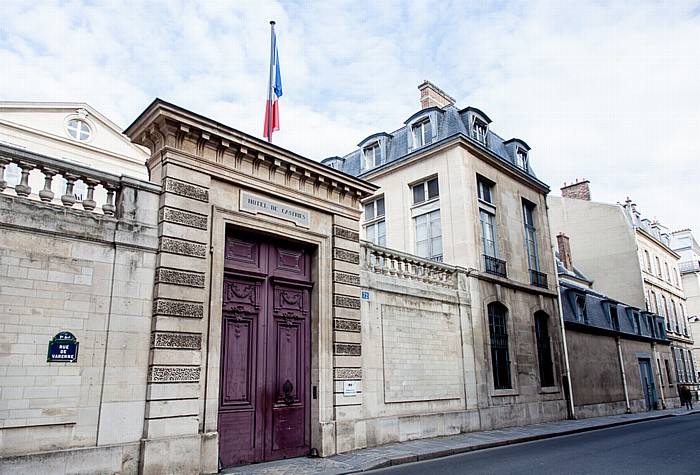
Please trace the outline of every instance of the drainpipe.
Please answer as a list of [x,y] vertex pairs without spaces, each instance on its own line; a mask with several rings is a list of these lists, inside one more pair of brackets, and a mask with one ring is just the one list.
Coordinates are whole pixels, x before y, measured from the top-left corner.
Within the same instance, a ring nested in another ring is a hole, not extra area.
[[620,341],[620,336],[616,336],[616,346],[617,346],[619,362],[622,376],[622,379],[625,397],[626,409],[627,414],[631,413],[630,403],[629,399],[628,388],[626,378],[625,368],[623,358]]
[[[568,403],[569,419],[575,420],[576,418],[574,406],[572,385],[568,351],[568,347],[566,339],[566,334],[564,324],[563,308],[562,303],[561,294],[558,276],[556,273],[556,265],[555,266],[555,287],[557,295],[558,310],[561,330],[564,356],[565,376],[567,383],[566,387]],[[552,252],[553,260],[556,264],[556,258],[554,247],[552,244]]]
[[665,395],[661,378],[662,370],[660,364],[660,358],[657,351],[656,342],[652,342],[652,352],[657,363],[657,377],[659,384],[659,390],[661,398],[661,408],[666,409]]

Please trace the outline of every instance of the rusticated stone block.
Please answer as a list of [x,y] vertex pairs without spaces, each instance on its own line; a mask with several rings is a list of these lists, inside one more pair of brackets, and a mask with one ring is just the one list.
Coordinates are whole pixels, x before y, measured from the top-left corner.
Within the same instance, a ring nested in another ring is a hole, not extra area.
[[354,264],[359,264],[360,260],[359,253],[357,252],[345,250],[344,249],[334,248],[333,251],[333,255],[334,259],[336,259]]
[[151,348],[180,349],[188,349],[201,350],[202,336],[199,334],[179,333],[167,332],[153,332],[151,335]]
[[334,368],[334,380],[362,380],[362,369],[358,368]]
[[160,220],[163,221],[174,223],[205,230],[208,229],[208,217],[204,215],[189,212],[173,208],[165,207],[160,210]]
[[334,343],[334,354],[340,356],[361,356],[361,344],[343,343]]
[[148,383],[169,382],[199,382],[201,369],[200,367],[155,366],[149,367],[148,376]]
[[177,239],[162,237],[160,243],[160,250],[163,252],[167,252],[201,258],[206,258],[206,245],[194,243]]
[[159,268],[156,272],[156,283],[166,283],[193,287],[204,288],[205,282],[205,277],[204,273],[196,273],[163,268]]
[[356,309],[360,309],[361,305],[360,299],[341,295],[334,295],[334,306],[346,308]]
[[205,202],[209,202],[209,192],[207,189],[170,178],[167,178],[165,182],[165,191],[196,200]]
[[361,332],[361,322],[356,320],[352,320],[337,318],[333,319],[334,325],[334,330],[340,331],[357,332]]
[[356,286],[360,286],[360,276],[358,275],[337,271],[335,271],[333,275],[333,281],[336,282]]
[[204,305],[201,303],[163,299],[156,299],[153,303],[153,315],[161,315],[176,316],[192,318],[202,318],[204,315]]
[[359,233],[350,229],[345,228],[334,224],[333,229],[333,234],[334,236],[349,240],[355,242],[359,242]]

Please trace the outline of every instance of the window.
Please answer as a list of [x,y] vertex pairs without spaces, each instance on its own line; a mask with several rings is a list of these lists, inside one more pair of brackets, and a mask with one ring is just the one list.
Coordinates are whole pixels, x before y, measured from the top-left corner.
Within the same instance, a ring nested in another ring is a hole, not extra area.
[[647,325],[650,332],[651,337],[655,338],[656,336],[656,329],[653,323],[653,319],[651,315],[647,315]]
[[673,380],[673,376],[669,360],[665,358],[664,363],[665,361],[665,366],[667,377],[667,381],[669,386],[672,386],[674,382]]
[[493,376],[495,389],[511,389],[510,365],[508,347],[508,337],[506,325],[506,308],[501,304],[496,302],[488,305],[489,328],[490,334],[491,352]]
[[516,165],[520,168],[524,170],[527,170],[528,166],[527,159],[527,152],[525,149],[518,147],[516,151]]
[[90,137],[91,133],[91,129],[89,125],[85,122],[81,120],[77,119],[73,119],[68,122],[66,126],[66,130],[69,136],[76,140],[81,141],[87,141]]
[[487,203],[493,204],[493,185],[485,180],[477,176],[477,187],[478,199]]
[[678,287],[680,286],[679,279],[678,269],[676,268],[674,268],[674,284]]
[[650,273],[652,272],[652,267],[649,252],[646,250],[644,250],[644,259],[647,271]]
[[641,328],[641,324],[639,315],[637,312],[633,312],[633,321],[635,329],[636,334],[640,334],[642,333]]
[[577,295],[575,298],[575,306],[576,318],[578,322],[588,323],[588,317],[586,307],[586,300],[585,296],[581,295]]
[[659,256],[655,257],[656,267],[656,273],[659,278],[662,278],[662,273],[660,261],[658,257]]
[[649,290],[649,300],[650,302],[648,310],[654,312],[658,314],[657,301],[656,295],[653,290]]
[[534,222],[534,212],[535,206],[529,203],[523,202],[523,215],[525,232],[526,246],[529,270],[539,272],[539,268],[538,253],[536,235],[536,230]]
[[378,166],[382,164],[382,157],[381,150],[378,142],[363,149],[363,169],[368,170]]
[[616,331],[620,331],[620,327],[618,311],[616,306],[610,306],[609,308],[610,312],[612,328]]
[[412,127],[413,147],[418,148],[423,146],[432,142],[433,136],[432,128],[430,120],[426,119],[413,125]]
[[486,146],[487,143],[487,124],[480,120],[475,117],[472,120],[472,138]]
[[552,364],[550,340],[548,330],[548,315],[544,312],[539,311],[535,313],[535,329],[538,355],[538,359],[540,378],[540,383],[542,387],[547,387],[554,386],[554,380]]
[[417,204],[439,197],[438,177],[422,182],[412,186],[413,198],[413,203]]
[[495,219],[494,215],[484,210],[480,211],[481,218],[482,238],[482,242],[484,250],[484,254],[487,256],[497,258],[498,254],[496,236]]
[[416,243],[416,255],[427,258],[442,262],[441,222],[440,219],[440,210],[437,210],[415,217]]
[[384,217],[385,215],[385,202],[383,197],[365,204],[364,219],[366,223],[372,222],[365,225],[365,239],[373,243],[382,246],[386,246],[386,230]]
[[666,280],[669,282],[671,282],[671,275],[669,269],[668,263],[666,262],[664,262],[666,276]]

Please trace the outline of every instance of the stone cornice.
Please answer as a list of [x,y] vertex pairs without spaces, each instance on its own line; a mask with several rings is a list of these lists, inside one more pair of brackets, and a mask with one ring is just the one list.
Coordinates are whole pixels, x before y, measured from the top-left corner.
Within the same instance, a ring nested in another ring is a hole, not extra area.
[[359,201],[373,193],[377,187],[365,181],[348,175],[306,158],[164,101],[157,99],[123,132],[135,143],[150,148],[152,160],[158,160],[161,152],[165,149],[175,150],[187,156],[195,157],[226,168],[243,169],[259,178],[264,178],[271,182],[297,190],[304,189],[313,190],[313,194],[321,193],[329,199],[336,196],[339,202],[350,202],[355,207],[359,207]]

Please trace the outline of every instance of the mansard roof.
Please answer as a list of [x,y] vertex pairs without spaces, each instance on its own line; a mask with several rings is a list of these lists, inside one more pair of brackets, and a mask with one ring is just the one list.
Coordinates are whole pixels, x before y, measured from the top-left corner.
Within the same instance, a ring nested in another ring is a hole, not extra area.
[[[443,108],[431,107],[420,110],[407,119],[402,127],[388,134],[383,132],[371,135],[359,143],[358,147],[368,144],[370,138],[382,136],[386,141],[386,147],[383,151],[384,161],[381,165],[365,171],[362,167],[362,149],[359,148],[342,157],[340,165],[342,171],[350,175],[361,177],[385,168],[442,145],[452,140],[459,139],[466,141],[469,145],[486,153],[515,170],[524,174],[544,187],[548,189],[547,185],[538,180],[528,160],[525,170],[517,165],[515,153],[515,148],[508,145],[519,144],[527,152],[530,148],[525,142],[519,139],[505,140],[489,129],[487,133],[486,144],[480,142],[470,135],[470,117],[475,114],[489,122],[491,121],[485,114],[477,109],[470,107],[460,110],[451,105]],[[421,147],[411,148],[411,126],[424,116],[431,118],[433,141]],[[332,161],[339,163],[336,157],[330,157],[321,162],[325,164]]]

